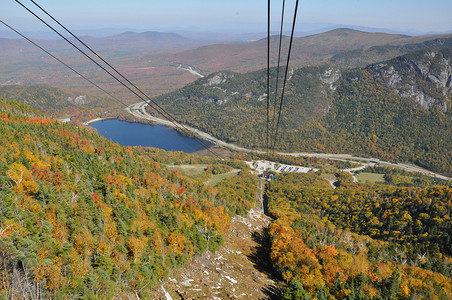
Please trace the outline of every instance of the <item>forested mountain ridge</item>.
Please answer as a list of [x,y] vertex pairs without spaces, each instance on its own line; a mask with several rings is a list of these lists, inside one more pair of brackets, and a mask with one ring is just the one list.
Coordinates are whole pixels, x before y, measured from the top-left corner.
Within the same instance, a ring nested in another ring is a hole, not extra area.
[[450,36],[431,37],[431,39],[421,39],[411,43],[396,45],[392,44],[371,46],[370,47],[352,50],[336,54],[329,59],[327,63],[334,65],[348,68],[355,67],[364,67],[372,63],[376,63],[398,57],[416,51],[427,49],[434,51],[445,49],[452,47],[452,37]]
[[[265,120],[264,110],[266,106],[266,71],[262,70],[243,74],[227,71],[217,72],[196,81],[179,90],[154,98],[157,102],[166,107],[179,119],[187,122],[193,126],[214,134],[218,138],[229,142],[238,143],[253,147],[262,147],[263,134],[261,130]],[[293,127],[297,128],[317,117],[321,117],[328,111],[329,103],[328,97],[330,85],[323,82],[320,78],[326,78],[328,73],[334,74],[327,77],[339,76],[337,72],[331,72],[325,67],[310,67],[291,71],[286,92],[285,110],[290,113],[285,116],[295,123]],[[276,76],[276,69],[271,68],[271,76]],[[274,112],[273,99],[271,94],[272,102],[271,108]]]
[[[70,297],[105,298],[147,297],[150,288],[171,269],[182,265],[194,255],[202,253],[208,249],[214,251],[221,244],[223,232],[227,231],[230,218],[236,211],[244,211],[248,199],[240,199],[240,209],[235,209],[239,200],[227,199],[228,195],[169,169],[157,162],[155,152],[141,147],[123,147],[108,140],[89,129],[56,121],[26,105],[0,97],[0,298],[66,298]],[[183,154],[171,153],[176,161]]]
[[[375,156],[385,159],[410,161],[429,169],[447,173],[452,172],[452,142],[448,137],[452,131],[451,111],[446,108],[450,105],[450,81],[451,53],[450,49],[436,51],[422,50],[389,61],[351,70],[341,70],[330,66],[312,67],[290,70],[283,107],[281,123],[281,133],[276,148],[286,152],[341,152]],[[238,143],[247,147],[265,148],[266,108],[266,72],[262,70],[244,74],[228,72],[217,72],[173,92],[154,98],[158,102],[186,123],[203,130],[225,141]],[[270,94],[272,114],[274,95]],[[271,69],[271,76],[275,77],[276,69]],[[424,73],[418,71],[421,65]],[[412,63],[402,65],[403,61]],[[426,98],[430,104],[425,106]]]
[[29,105],[41,111],[54,118],[69,118],[73,121],[80,122],[84,122],[97,117],[105,117],[119,114],[123,111],[124,105],[104,95],[101,96],[83,93],[75,92],[43,85],[31,86],[26,86],[15,85],[11,86],[0,86],[0,97],[17,101],[21,103]]

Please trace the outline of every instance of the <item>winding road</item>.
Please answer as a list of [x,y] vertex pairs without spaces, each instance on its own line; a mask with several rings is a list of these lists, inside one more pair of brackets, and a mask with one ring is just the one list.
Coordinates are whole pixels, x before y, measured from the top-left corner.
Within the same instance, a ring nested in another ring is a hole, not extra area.
[[[432,172],[428,170],[412,165],[397,163],[393,163],[374,158],[368,158],[356,156],[348,154],[336,154],[314,153],[298,152],[300,153],[290,153],[278,152],[278,154],[283,155],[299,157],[312,157],[343,161],[353,161],[361,164],[363,166],[345,171],[353,171],[363,169],[370,164],[379,164],[385,166],[389,166],[401,169],[410,172],[418,172],[431,177],[452,181],[452,178]],[[222,141],[210,135],[195,128],[185,125],[183,127],[179,124],[175,124],[167,120],[155,117],[149,114],[146,110],[147,103],[143,102],[139,102],[131,105],[125,109],[135,117],[147,120],[170,127],[177,127],[182,129],[184,128],[194,133],[204,139],[215,144],[234,150],[250,153],[266,153],[263,151],[246,149],[242,147]],[[364,160],[367,163],[363,163]]]
[[192,74],[197,76],[201,78],[205,77],[204,75],[198,72],[191,67],[193,66],[186,65],[188,66],[184,66],[180,64],[178,67],[178,69],[181,69],[187,71]]

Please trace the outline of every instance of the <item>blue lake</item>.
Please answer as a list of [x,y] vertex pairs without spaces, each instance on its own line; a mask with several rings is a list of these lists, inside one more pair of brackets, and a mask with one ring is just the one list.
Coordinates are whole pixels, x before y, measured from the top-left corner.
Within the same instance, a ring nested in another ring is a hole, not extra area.
[[[151,125],[115,120],[104,120],[100,121],[94,122],[89,125],[97,130],[99,134],[113,141],[126,146],[143,146],[160,148],[169,151],[181,151],[189,153],[204,149],[205,148],[194,139],[182,135],[177,131],[161,125]],[[208,141],[202,141],[207,145],[212,146]]]

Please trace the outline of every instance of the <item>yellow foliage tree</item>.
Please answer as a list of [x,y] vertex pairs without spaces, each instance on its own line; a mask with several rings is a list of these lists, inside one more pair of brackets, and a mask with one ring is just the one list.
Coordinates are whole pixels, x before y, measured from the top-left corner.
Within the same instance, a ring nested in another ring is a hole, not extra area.
[[33,177],[31,173],[25,166],[20,163],[14,162],[16,163],[11,164],[10,168],[7,172],[9,179],[13,181],[15,185],[14,189],[16,193],[21,194],[23,193],[28,194],[36,194],[38,187],[38,183],[34,182]]
[[139,237],[132,235],[129,239],[128,245],[130,250],[132,251],[134,258],[134,262],[138,262],[144,249],[146,248],[147,244],[147,239],[145,236]]
[[35,277],[35,281],[44,281],[47,288],[52,291],[57,291],[64,283],[64,281],[61,272],[62,261],[60,257],[56,257],[51,263],[42,262],[37,269]]
[[189,250],[187,247],[188,241],[185,236],[176,231],[173,231],[168,235],[167,240],[173,253],[178,254],[182,254],[185,250]]

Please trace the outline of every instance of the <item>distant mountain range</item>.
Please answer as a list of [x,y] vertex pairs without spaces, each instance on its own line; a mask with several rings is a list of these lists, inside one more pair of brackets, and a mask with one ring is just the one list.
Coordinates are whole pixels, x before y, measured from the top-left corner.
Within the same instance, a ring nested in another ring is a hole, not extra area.
[[[159,28],[154,28],[143,29],[133,28],[112,28],[90,29],[75,29],[71,31],[80,36],[91,36],[100,38],[117,35],[126,32],[148,32],[177,33],[187,38],[199,40],[207,40],[215,43],[224,42],[246,42],[252,40],[261,39],[268,35],[266,32],[262,32],[250,29],[246,32],[244,27],[241,31],[228,29],[220,30],[215,30],[207,28]],[[296,25],[295,36],[299,37],[322,33],[340,28],[348,28],[368,32],[377,32],[393,34],[403,34],[412,36],[448,34],[452,33],[452,29],[444,31],[430,31],[410,29],[384,28],[380,28],[348,24],[320,23],[305,23],[303,22]],[[25,30],[26,35],[37,39],[50,40],[59,38],[51,31],[35,31]],[[15,39],[19,37],[13,32],[5,29],[0,31],[0,38]],[[286,24],[284,34],[290,34],[290,24]],[[280,25],[275,23],[271,28],[276,28]],[[279,31],[273,31],[272,34],[278,34]]]
[[[81,38],[84,42],[97,51],[106,52],[114,52],[134,54],[139,53],[147,53],[179,51],[185,49],[197,47],[208,44],[208,42],[187,38],[175,33],[166,33],[149,31],[141,33],[131,32],[126,32],[116,35],[104,37],[82,36]],[[13,55],[17,51],[34,53],[38,53],[41,51],[27,41],[20,39],[0,39],[0,49],[3,55]],[[60,53],[77,53],[65,40],[59,39],[57,40],[37,40],[36,42],[47,50]]]
[[[266,39],[243,43],[233,43],[215,44],[198,39],[190,39],[178,34],[171,34],[156,32],[146,32],[142,33],[126,32],[121,34],[107,37],[82,37],[91,47],[99,52],[137,84],[148,91],[151,96],[158,95],[181,87],[199,78],[195,73],[187,72],[188,66],[204,75],[223,70],[229,70],[237,72],[247,72],[266,68]],[[363,67],[370,63],[386,60],[417,50],[426,48],[437,49],[448,47],[452,44],[452,35],[414,37],[398,34],[372,33],[342,28],[319,34],[295,38],[290,66],[295,67],[329,64],[346,68],[355,67]],[[44,84],[68,89],[81,90],[90,93],[101,93],[94,88],[26,41],[15,39],[0,39],[0,67],[3,71],[0,75],[0,85],[40,85]],[[91,62],[62,41],[51,41],[37,40],[38,43],[91,78],[108,85],[109,89],[127,101],[131,96]],[[277,53],[279,36],[272,36],[272,66],[277,65]],[[288,45],[288,37],[284,37],[282,61],[284,61]]]
[[[334,64],[340,63],[349,66],[364,66],[369,63],[368,57],[373,62],[392,58],[412,51],[426,46],[421,44],[430,43],[432,48],[440,48],[452,45],[452,35],[430,36],[415,37],[397,34],[372,33],[343,28],[319,34],[294,39],[290,65],[297,67],[330,63],[330,58]],[[221,44],[209,45],[173,54],[165,54],[153,55],[146,58],[168,63],[173,61],[193,65],[207,73],[222,70],[229,70],[239,72],[244,72],[266,68],[267,44],[267,38],[262,40],[247,43],[231,44]],[[279,36],[271,36],[271,48],[272,66],[277,64]],[[289,42],[289,37],[283,37],[283,52],[282,60],[285,61]],[[359,59],[365,51],[372,51],[374,47],[380,47],[377,53],[373,53],[363,60]],[[340,62],[336,55],[348,56]],[[388,51],[392,48],[397,48],[397,51]],[[435,45],[434,41],[439,41]],[[373,60],[374,56],[378,60]]]

